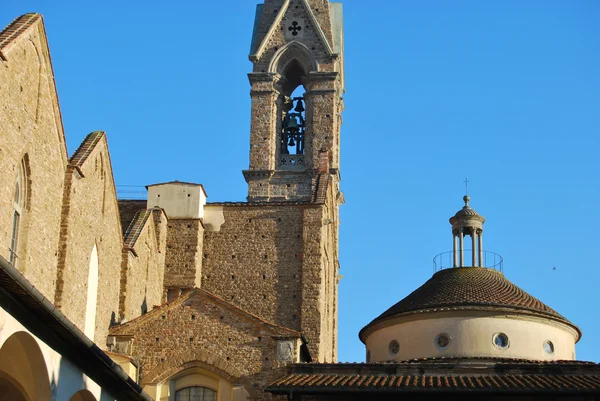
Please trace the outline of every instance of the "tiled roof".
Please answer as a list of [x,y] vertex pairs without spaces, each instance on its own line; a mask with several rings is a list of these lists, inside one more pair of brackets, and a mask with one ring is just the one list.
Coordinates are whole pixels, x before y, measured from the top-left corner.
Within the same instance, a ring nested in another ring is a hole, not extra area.
[[141,210],[146,210],[147,204],[147,200],[118,200],[118,205],[120,216],[123,235],[125,236],[129,228],[129,227],[137,213]]
[[575,326],[562,316],[539,300],[530,295],[506,279],[502,273],[492,269],[477,267],[466,267],[462,268],[449,268],[436,273],[427,282],[375,319],[367,326],[361,330],[361,338],[366,328],[384,319],[407,313],[425,310],[440,310],[465,307],[472,310],[481,308],[498,307],[541,314],[570,325],[578,330]]
[[421,393],[445,392],[522,393],[577,393],[600,394],[600,366],[592,363],[565,362],[541,363],[507,363],[476,361],[470,364],[458,361],[444,361],[443,363],[395,364],[300,364],[292,365],[288,374],[270,385],[266,390],[276,394],[297,393],[370,392],[392,393],[414,392]]
[[36,21],[41,18],[41,15],[34,13],[29,13],[21,16],[17,18],[12,22],[4,29],[0,33],[0,50],[9,44],[31,26]]
[[105,134],[103,131],[96,131],[91,133],[87,136],[73,155],[70,160],[70,164],[80,168],[100,140]]

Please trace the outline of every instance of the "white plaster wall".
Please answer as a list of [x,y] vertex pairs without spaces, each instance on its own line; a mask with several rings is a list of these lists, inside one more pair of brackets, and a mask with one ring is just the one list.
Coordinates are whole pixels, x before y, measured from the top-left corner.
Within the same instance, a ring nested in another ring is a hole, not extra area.
[[[538,360],[575,360],[575,344],[578,338],[577,332],[569,326],[551,320],[535,317],[514,315],[486,316],[467,315],[451,316],[432,313],[428,318],[409,321],[399,321],[372,331],[366,338],[366,344],[372,362],[440,357],[499,357]],[[500,350],[493,344],[493,338],[496,333],[505,333],[509,339],[509,348]],[[448,348],[437,347],[436,339],[441,332],[447,334],[451,340]],[[400,350],[395,356],[389,353],[389,345],[392,340],[397,340],[400,345]],[[549,355],[544,352],[543,345],[546,340],[550,340],[554,346],[554,354]]]
[[209,205],[204,207],[204,223],[206,231],[214,231],[218,232],[225,221],[223,210],[223,206]]
[[158,185],[148,187],[148,195],[147,208],[159,207],[164,209],[168,218],[187,218],[191,219],[204,218],[204,207],[206,203],[206,196],[201,186],[182,183],[170,183]]
[[48,377],[51,384],[52,392],[52,399],[56,401],[69,401],[74,394],[82,389],[86,389],[92,393],[97,401],[102,401],[115,400],[115,398],[110,396],[100,388],[100,386],[87,376],[67,359],[63,357],[30,332],[8,313],[4,309],[0,308],[0,349],[9,337],[18,332],[27,332],[37,343],[43,356],[48,372]]

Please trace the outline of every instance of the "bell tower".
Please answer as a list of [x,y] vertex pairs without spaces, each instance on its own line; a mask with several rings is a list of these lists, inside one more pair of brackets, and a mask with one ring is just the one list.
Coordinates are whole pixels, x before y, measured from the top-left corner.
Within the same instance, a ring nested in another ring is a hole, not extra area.
[[318,176],[323,173],[329,173],[337,186],[339,179],[339,154],[341,115],[344,107],[342,96],[344,92],[342,8],[340,3],[332,3],[327,0],[267,0],[257,6],[250,56],[254,69],[249,75],[252,102],[249,169],[243,172],[248,185],[248,202],[275,201],[311,201]]

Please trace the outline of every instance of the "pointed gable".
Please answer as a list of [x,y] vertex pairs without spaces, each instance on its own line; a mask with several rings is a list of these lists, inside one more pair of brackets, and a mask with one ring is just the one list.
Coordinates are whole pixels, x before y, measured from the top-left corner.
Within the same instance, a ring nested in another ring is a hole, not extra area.
[[[278,49],[288,43],[295,41],[302,43],[313,51],[319,60],[325,61],[334,55],[331,39],[331,24],[327,24],[328,33],[326,33],[306,0],[301,0],[297,2],[286,0],[274,19],[271,24],[269,29],[260,40],[260,45],[257,46],[255,53],[249,57],[254,60],[270,60]],[[260,34],[259,29],[255,27],[255,37],[253,38],[254,46],[258,43]],[[259,11],[263,18],[267,18],[263,11]]]
[[12,98],[11,102],[18,106],[22,103],[22,108],[32,121],[37,124],[39,129],[46,128],[48,134],[54,131],[58,141],[60,156],[66,165],[68,156],[64,130],[48,43],[42,16],[36,13],[28,13],[17,18],[0,32],[0,64],[6,63],[9,80],[0,76],[0,81],[5,80]]

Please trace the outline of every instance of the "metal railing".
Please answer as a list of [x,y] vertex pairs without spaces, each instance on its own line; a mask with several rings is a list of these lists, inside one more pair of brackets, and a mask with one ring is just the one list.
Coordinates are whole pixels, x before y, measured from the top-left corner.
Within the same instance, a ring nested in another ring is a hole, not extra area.
[[448,268],[461,267],[483,267],[492,269],[503,272],[503,258],[497,253],[489,251],[482,251],[482,258],[480,262],[478,253],[473,261],[472,258],[472,250],[467,248],[464,252],[464,263],[460,266],[460,255],[459,251],[456,251],[456,258],[454,251],[443,252],[437,255],[433,258],[433,267],[434,273]]

